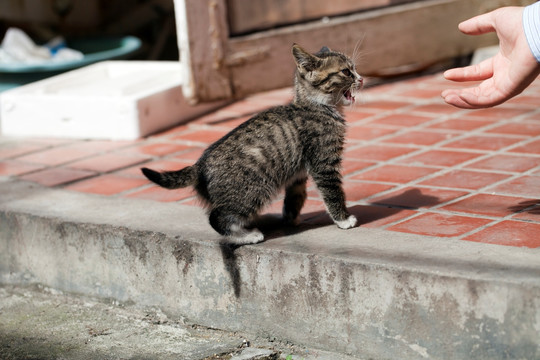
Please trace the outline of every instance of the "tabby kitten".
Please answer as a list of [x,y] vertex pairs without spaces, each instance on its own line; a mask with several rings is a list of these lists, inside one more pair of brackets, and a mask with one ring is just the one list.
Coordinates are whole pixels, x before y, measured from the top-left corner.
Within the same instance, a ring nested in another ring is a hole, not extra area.
[[140,169],[147,178],[160,186],[171,189],[193,186],[208,208],[210,224],[218,233],[227,237],[236,244],[251,244],[260,242],[265,238],[257,228],[249,228],[250,222],[264,206],[269,204],[281,189],[285,188],[283,216],[286,223],[297,224],[300,212],[306,198],[306,183],[308,175],[312,177],[320,192],[330,215],[339,228],[348,229],[356,225],[357,219],[347,211],[340,170],[346,127],[341,106],[353,104],[355,91],[361,88],[363,80],[358,74],[352,61],[343,54],[324,47],[316,54],[310,54],[295,43],[291,49],[296,63],[294,100],[291,104],[272,108],[256,115],[207,148],[198,161],[193,165],[177,171],[158,172],[145,168]]

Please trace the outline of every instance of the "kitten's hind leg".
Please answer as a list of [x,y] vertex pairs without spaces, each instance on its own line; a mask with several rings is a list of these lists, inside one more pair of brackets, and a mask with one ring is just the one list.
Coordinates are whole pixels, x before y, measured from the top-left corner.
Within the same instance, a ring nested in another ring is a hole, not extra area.
[[283,219],[286,224],[294,225],[298,225],[300,212],[305,202],[307,195],[306,190],[306,186],[307,178],[303,177],[303,178],[297,180],[286,188],[286,190],[283,208]]
[[233,226],[230,233],[227,237],[231,242],[238,245],[250,244],[254,244],[264,241],[264,236],[257,228],[251,229],[247,229],[244,227],[239,227]]
[[257,229],[248,229],[244,226],[250,221],[247,217],[224,211],[221,209],[213,209],[210,213],[210,218],[209,218],[211,226],[219,233],[224,236],[233,243],[238,245],[253,244],[258,243],[264,240],[264,235]]

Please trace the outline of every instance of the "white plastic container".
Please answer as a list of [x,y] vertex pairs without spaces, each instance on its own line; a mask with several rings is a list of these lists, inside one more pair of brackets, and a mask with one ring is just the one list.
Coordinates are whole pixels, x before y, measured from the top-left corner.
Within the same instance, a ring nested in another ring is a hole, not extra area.
[[179,62],[121,61],[105,61],[0,93],[0,134],[7,136],[67,137],[72,138],[126,140],[136,139],[181,123],[221,106],[223,102],[190,106],[182,95],[182,70]]

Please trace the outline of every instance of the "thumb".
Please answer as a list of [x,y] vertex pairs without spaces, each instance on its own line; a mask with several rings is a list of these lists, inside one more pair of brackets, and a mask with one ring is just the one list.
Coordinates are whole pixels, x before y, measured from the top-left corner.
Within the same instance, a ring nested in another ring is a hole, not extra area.
[[494,14],[497,10],[491,12],[477,16],[462,22],[458,26],[459,30],[464,33],[470,35],[479,35],[496,31],[493,24]]

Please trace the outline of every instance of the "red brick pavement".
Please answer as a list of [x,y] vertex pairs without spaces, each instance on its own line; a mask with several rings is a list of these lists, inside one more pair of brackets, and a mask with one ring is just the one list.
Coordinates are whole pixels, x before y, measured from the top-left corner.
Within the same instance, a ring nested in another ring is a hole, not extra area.
[[[368,89],[363,92],[355,106],[345,112],[349,125],[344,165],[344,186],[351,211],[357,215],[360,226],[387,230],[502,245],[535,248],[540,247],[540,82],[536,82],[520,96],[496,108],[480,110],[460,110],[444,104],[438,94],[449,84],[438,74]],[[284,104],[291,100],[291,89],[282,89],[252,96],[188,123],[138,141],[111,141],[51,139],[26,139],[0,138],[0,175],[33,181],[47,186],[110,196],[146,199],[154,201],[175,201],[191,206],[199,206],[190,188],[170,191],[155,187],[140,174],[139,167],[143,165],[163,170],[177,169],[193,163],[208,145],[257,112],[274,105]],[[305,221],[325,221],[324,205],[312,182],[305,210]],[[279,212],[282,204],[279,199],[265,211]]]

